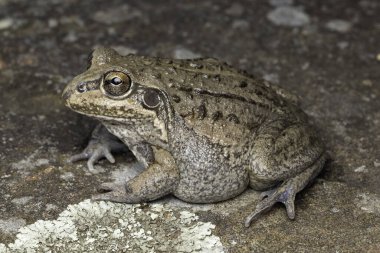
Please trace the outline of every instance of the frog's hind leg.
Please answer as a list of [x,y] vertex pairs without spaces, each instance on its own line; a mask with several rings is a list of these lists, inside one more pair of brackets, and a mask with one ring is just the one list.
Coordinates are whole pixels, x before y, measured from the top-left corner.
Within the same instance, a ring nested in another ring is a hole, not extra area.
[[265,191],[261,193],[262,200],[257,204],[255,211],[248,216],[245,221],[245,226],[249,227],[250,223],[255,219],[262,213],[270,209],[275,203],[280,202],[284,204],[286,208],[289,219],[294,219],[295,215],[295,211],[294,204],[296,194],[300,191],[306,187],[306,185],[316,177],[322,169],[324,164],[326,160],[326,154],[322,154],[318,160],[308,168],[296,176],[287,180],[286,180],[277,186],[269,190]]

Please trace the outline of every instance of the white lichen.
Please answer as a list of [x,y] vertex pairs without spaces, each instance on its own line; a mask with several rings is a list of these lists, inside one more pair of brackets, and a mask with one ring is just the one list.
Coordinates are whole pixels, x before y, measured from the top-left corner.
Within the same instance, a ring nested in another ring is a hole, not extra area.
[[125,251],[132,252],[157,252],[161,251],[174,252],[223,252],[223,247],[218,237],[211,233],[216,226],[208,222],[200,222],[195,214],[184,210],[171,209],[167,204],[132,205],[107,202],[93,202],[88,199],[78,204],[71,205],[54,221],[44,221],[40,220],[30,225],[21,228],[18,233],[15,242],[8,245],[0,244],[0,252],[121,252]]
[[186,224],[190,224],[192,222],[197,220],[198,218],[195,214],[187,211],[181,211],[180,214],[181,223]]
[[8,253],[9,251],[9,250],[4,244],[0,243],[0,253]]
[[224,252],[220,242],[219,238],[213,235],[211,230],[215,228],[215,225],[209,223],[204,223],[190,226],[182,227],[181,230],[180,243],[174,248],[178,252]]

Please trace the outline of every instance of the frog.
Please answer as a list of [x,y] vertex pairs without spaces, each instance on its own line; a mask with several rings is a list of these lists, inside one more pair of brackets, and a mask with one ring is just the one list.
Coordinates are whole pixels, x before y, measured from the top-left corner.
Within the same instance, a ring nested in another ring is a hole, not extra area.
[[131,54],[122,56],[112,48],[98,47],[90,55],[88,69],[69,82],[62,95],[65,105],[76,112],[95,119],[100,122],[93,132],[89,144],[82,152],[71,157],[69,161],[87,160],[88,169],[93,172],[95,163],[104,158],[114,163],[113,153],[128,148],[144,169],[133,179],[102,183],[98,188],[98,194],[93,195],[91,199],[133,204],[150,202],[171,194],[187,203],[215,203],[228,200],[242,194],[248,187],[261,193],[260,198],[254,209],[244,221],[246,228],[263,213],[269,211],[277,203],[284,203],[289,219],[295,219],[295,196],[316,178],[323,168],[327,158],[323,142],[300,106],[299,98],[281,87],[259,78],[214,58],[172,59]]

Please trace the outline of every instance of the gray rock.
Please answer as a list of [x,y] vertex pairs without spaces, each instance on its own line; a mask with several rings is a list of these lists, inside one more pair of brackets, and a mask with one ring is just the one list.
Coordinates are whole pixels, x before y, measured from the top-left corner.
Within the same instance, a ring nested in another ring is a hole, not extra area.
[[274,73],[267,73],[263,75],[263,79],[270,82],[277,84],[279,83],[279,78],[278,74]]
[[180,46],[176,48],[173,53],[173,57],[177,59],[186,59],[199,58],[201,55],[181,46]]
[[240,19],[238,20],[234,20],[232,24],[232,28],[234,29],[238,29],[245,30],[249,28],[250,26],[249,22],[245,21],[247,20],[242,20]]
[[298,27],[306,25],[310,23],[310,19],[308,15],[304,12],[294,7],[281,6],[271,11],[267,14],[267,17],[273,24],[281,26]]
[[1,19],[0,22],[0,30],[8,29],[9,28],[14,25],[15,22],[14,21],[12,18],[3,18],[5,19]]
[[112,8],[104,10],[97,11],[93,16],[93,20],[97,21],[97,22],[106,24],[110,25],[112,24],[119,23],[136,18],[142,16],[141,12],[135,9],[132,9],[129,5],[123,4],[125,5],[120,6],[117,8]]
[[350,31],[352,26],[353,25],[349,22],[344,20],[335,19],[337,20],[332,20],[327,23],[326,24],[326,28],[332,31],[336,32],[345,33]]
[[31,200],[34,198],[31,196],[26,196],[24,197],[16,198],[11,201],[14,204],[19,206],[23,205],[22,206],[26,204]]
[[0,219],[0,231],[7,234],[12,234],[16,233],[19,229],[21,227],[26,225],[26,221],[24,219],[12,217],[12,218],[4,220],[2,219]]
[[341,41],[337,43],[338,48],[342,50],[346,49],[349,45],[349,42],[345,41]]
[[269,0],[269,3],[273,6],[285,6],[292,5],[294,1],[292,0]]
[[360,193],[362,194],[358,194],[356,203],[358,207],[359,208],[363,211],[367,213],[369,213],[380,214],[380,198],[376,194],[364,193]]
[[71,172],[66,172],[61,175],[60,176],[61,179],[65,181],[72,181],[75,177],[73,173]]
[[242,15],[244,11],[244,7],[240,4],[236,3],[232,4],[225,12],[227,14],[233,16],[240,16]]
[[77,35],[74,31],[70,31],[63,39],[64,42],[73,43],[77,41],[78,40],[78,36]]
[[52,18],[48,20],[48,24],[49,28],[53,28],[57,27],[59,23],[57,19]]
[[137,52],[137,50],[133,48],[120,45],[116,45],[118,46],[112,46],[112,48],[116,50],[119,54],[124,55],[124,56],[130,54],[136,54]]

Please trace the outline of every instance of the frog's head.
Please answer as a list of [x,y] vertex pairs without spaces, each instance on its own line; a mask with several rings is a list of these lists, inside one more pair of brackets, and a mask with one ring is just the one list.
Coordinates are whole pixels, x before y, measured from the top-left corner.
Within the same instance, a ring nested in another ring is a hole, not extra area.
[[[146,73],[149,59],[135,55],[122,56],[112,49],[100,47],[93,51],[90,60],[90,66],[85,72],[75,77],[67,86],[64,91],[62,96],[67,106],[77,112],[105,121],[124,123],[133,122],[137,124],[150,124],[166,132],[165,128],[170,117],[169,101],[164,90],[148,78]],[[148,70],[151,76],[152,72]]]

